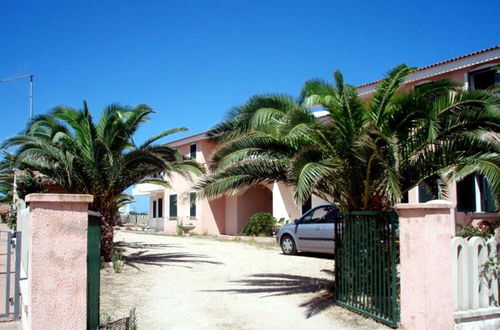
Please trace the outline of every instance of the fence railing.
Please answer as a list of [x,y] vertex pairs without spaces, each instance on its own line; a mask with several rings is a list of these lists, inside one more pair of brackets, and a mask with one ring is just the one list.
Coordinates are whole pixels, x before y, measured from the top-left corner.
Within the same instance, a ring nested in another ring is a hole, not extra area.
[[396,328],[399,320],[397,277],[397,252],[399,247],[397,242],[398,222],[397,214],[391,212],[338,212],[335,222],[335,280],[336,300],[337,304],[385,323]]
[[473,237],[469,239],[458,237],[454,237],[451,242],[452,256],[452,272],[455,318],[460,319],[498,314],[500,315],[499,294],[499,260],[500,238],[494,237],[487,240],[480,237]]

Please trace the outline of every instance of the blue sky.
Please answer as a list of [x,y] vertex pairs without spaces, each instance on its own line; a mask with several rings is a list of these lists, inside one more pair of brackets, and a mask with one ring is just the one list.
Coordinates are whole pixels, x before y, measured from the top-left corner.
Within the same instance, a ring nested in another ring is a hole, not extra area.
[[[0,79],[26,73],[35,74],[35,113],[45,112],[55,105],[63,104],[78,107],[86,100],[96,118],[104,106],[113,102],[133,105],[145,102],[156,110],[152,120],[139,131],[137,142],[168,128],[184,126],[191,130],[184,135],[204,131],[220,120],[228,109],[243,102],[252,94],[276,92],[297,95],[304,80],[313,77],[330,79],[333,70],[340,69],[349,83],[358,84],[381,78],[387,70],[399,63],[421,66],[499,44],[500,26],[495,16],[500,10],[499,1],[264,1],[256,0],[238,1],[23,1],[3,0],[0,5]],[[0,84],[0,139],[16,134],[25,124],[28,117],[28,81],[22,80]],[[143,198],[136,208],[142,210],[147,207]]]

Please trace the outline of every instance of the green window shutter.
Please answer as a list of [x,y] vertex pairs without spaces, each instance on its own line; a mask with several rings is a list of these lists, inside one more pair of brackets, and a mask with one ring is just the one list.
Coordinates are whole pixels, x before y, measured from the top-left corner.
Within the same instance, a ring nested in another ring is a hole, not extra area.
[[475,174],[470,174],[463,179],[457,183],[457,210],[460,212],[473,212],[476,210],[475,199],[476,199],[475,192]]
[[177,216],[177,195],[175,194],[169,196],[169,217],[172,218],[176,218]]
[[485,207],[485,212],[495,212],[499,209],[497,209],[496,201],[491,188],[491,185],[486,178],[483,178],[484,195]]
[[158,201],[158,217],[161,218],[163,217],[163,198],[159,198]]
[[192,144],[191,146],[190,144],[190,159],[195,160],[196,160],[197,145],[196,144]]
[[190,218],[194,219],[195,217],[196,219],[196,193],[192,192],[191,194],[190,192]]
[[153,201],[153,218],[156,218],[157,212],[157,201],[155,201],[157,200]]

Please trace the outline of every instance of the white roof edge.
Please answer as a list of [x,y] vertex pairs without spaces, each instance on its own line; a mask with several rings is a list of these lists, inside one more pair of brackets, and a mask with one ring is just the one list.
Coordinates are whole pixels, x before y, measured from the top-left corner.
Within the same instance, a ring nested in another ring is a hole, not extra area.
[[209,138],[207,134],[208,131],[204,131],[206,132],[199,133],[182,138],[169,142],[165,144],[171,147],[177,147],[181,145],[192,143],[202,140],[204,140]]
[[[450,62],[448,62],[411,73],[405,80],[405,84],[408,83],[429,78],[435,76],[465,68],[498,59],[500,59],[500,47],[483,53],[473,55]],[[357,88],[359,96],[373,93],[378,85],[378,82],[373,84]]]
[[320,110],[322,111],[317,111],[313,112],[313,115],[317,118],[325,117],[325,116],[329,115],[329,112],[325,110]]

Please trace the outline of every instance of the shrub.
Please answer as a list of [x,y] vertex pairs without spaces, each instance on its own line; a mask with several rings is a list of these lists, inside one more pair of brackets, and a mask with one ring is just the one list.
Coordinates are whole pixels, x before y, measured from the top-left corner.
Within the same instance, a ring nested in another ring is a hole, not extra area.
[[9,211],[8,215],[7,224],[10,230],[16,230],[17,226],[17,210],[13,208]]
[[482,220],[477,226],[477,227],[470,225],[465,226],[461,228],[461,230],[456,233],[456,236],[466,238],[477,236],[487,239],[492,236],[493,236],[494,232],[495,226],[489,222],[485,220]]
[[123,256],[120,250],[118,249],[113,249],[112,260],[113,269],[115,272],[116,273],[121,273],[123,269],[124,263]]
[[250,217],[248,224],[243,229],[242,233],[246,235],[250,235],[259,236],[259,235],[272,236],[273,230],[276,224],[276,220],[271,214],[267,213],[256,213]]
[[177,222],[176,230],[176,234],[179,236],[184,236],[185,233],[182,227],[183,226],[183,222],[182,220]]

